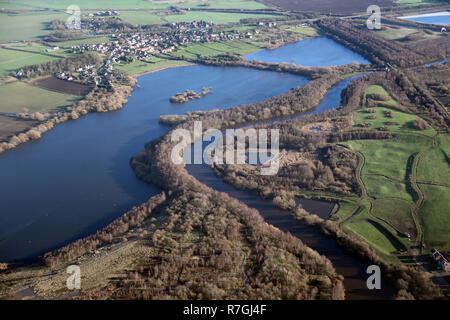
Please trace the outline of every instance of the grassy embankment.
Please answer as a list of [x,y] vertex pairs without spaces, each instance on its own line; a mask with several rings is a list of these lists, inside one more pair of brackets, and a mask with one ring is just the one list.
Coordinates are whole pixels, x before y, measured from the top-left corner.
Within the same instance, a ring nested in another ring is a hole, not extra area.
[[[340,219],[339,223],[344,231],[356,233],[369,243],[378,253],[389,261],[394,261],[398,252],[411,248],[416,242],[407,240],[403,233],[410,233],[413,241],[416,234],[418,244],[423,237],[426,247],[436,247],[443,249],[450,245],[450,241],[445,230],[450,230],[450,219],[446,216],[449,199],[447,187],[441,185],[450,179],[448,163],[449,139],[448,135],[437,136],[435,129],[416,130],[411,123],[419,118],[415,115],[406,113],[389,108],[389,104],[394,107],[398,103],[391,99],[383,102],[383,106],[374,107],[375,113],[368,113],[366,108],[356,111],[354,115],[354,127],[359,129],[362,123],[370,123],[370,129],[378,129],[389,126],[389,131],[395,134],[396,138],[390,141],[370,140],[349,141],[344,144],[360,154],[362,162],[358,178],[365,191],[359,202],[350,199],[342,203],[337,215]],[[370,99],[373,94],[389,95],[381,86],[370,86],[366,93]],[[386,111],[390,111],[393,117],[387,117]],[[374,115],[375,119],[366,118]],[[430,185],[435,182],[439,185]]]

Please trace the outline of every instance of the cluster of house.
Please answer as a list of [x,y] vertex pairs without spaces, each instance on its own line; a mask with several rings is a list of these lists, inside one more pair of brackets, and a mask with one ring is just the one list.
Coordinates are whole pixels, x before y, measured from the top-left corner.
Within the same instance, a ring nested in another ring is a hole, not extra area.
[[276,22],[260,22],[259,21],[258,26],[263,27],[274,28],[278,25],[277,24]]
[[71,80],[73,80],[73,76],[67,73],[61,72],[57,72],[56,74],[55,72],[55,77],[61,80],[73,81]]
[[84,30],[88,30],[91,32],[98,34],[108,32],[108,29],[111,28],[111,22],[115,22],[108,18],[109,17],[105,17],[97,16],[99,17],[94,17],[87,19],[82,19],[81,22],[81,29]]
[[117,16],[120,14],[115,10],[112,10],[108,11],[100,11],[93,13],[89,13],[89,16]]
[[211,23],[200,21],[201,22],[179,23],[172,23],[169,30],[159,34],[153,33],[138,32],[128,33],[119,33],[111,35],[112,41],[106,43],[94,44],[83,44],[70,47],[73,53],[82,53],[86,51],[95,51],[106,55],[115,62],[119,60],[132,61],[136,59],[146,59],[154,55],[169,53],[175,50],[177,45],[185,45],[191,43],[202,43],[218,41],[238,39],[244,37],[250,37],[247,35],[241,35],[238,31],[230,32],[214,32]]
[[441,253],[437,250],[433,248],[430,253],[431,258],[435,261],[442,270],[446,271],[450,271],[450,264],[447,258]]
[[119,60],[125,60],[131,56],[131,60],[138,59],[144,59],[149,58],[152,54],[167,53],[174,51],[176,47],[168,41],[165,37],[157,35],[148,35],[140,33],[127,34],[123,34],[118,34],[112,35],[112,41],[106,43],[94,44],[84,44],[70,47],[73,53],[82,53],[86,51],[95,51],[107,55],[113,62],[117,62]]
[[55,77],[62,80],[71,81],[75,81],[88,84],[110,86],[114,80],[113,71],[114,70],[112,61],[108,59],[104,62],[103,66],[97,69],[95,65],[86,65],[82,67],[77,68],[74,73],[63,72],[59,72],[55,73]]

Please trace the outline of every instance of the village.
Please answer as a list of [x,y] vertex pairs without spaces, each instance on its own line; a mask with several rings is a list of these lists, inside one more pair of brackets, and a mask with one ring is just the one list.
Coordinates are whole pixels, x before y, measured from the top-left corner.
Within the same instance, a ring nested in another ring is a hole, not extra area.
[[[114,61],[123,60],[129,62],[139,59],[146,59],[153,55],[168,53],[176,50],[177,46],[186,45],[193,43],[205,43],[217,41],[222,41],[238,39],[246,37],[251,38],[249,32],[242,34],[237,31],[227,32],[214,32],[214,24],[203,21],[195,22],[188,23],[171,23],[169,30],[163,33],[148,33],[142,32],[116,33],[111,35],[112,42],[96,44],[83,44],[70,47],[73,53],[82,53],[86,51],[95,51],[106,55]],[[253,32],[260,32],[256,30]]]
[[[240,39],[250,39],[261,32],[257,29],[245,32],[234,30],[225,32],[223,31],[215,31],[214,24],[210,22],[202,21],[194,21],[192,22],[169,23],[167,31],[159,33],[133,32],[114,33],[110,35],[111,41],[97,44],[82,44],[71,46],[70,52],[76,54],[81,54],[89,51],[99,53],[105,56],[104,64],[100,69],[95,70],[94,66],[86,66],[77,70],[75,75],[67,72],[60,72],[54,75],[59,79],[69,81],[75,81],[88,84],[102,85],[109,87],[115,79],[114,65],[119,63],[123,64],[130,63],[137,60],[145,61],[152,57],[171,53],[177,50],[180,46],[184,46],[195,43],[207,43],[221,41],[226,41]],[[268,22],[259,22],[257,26],[271,28],[276,27],[276,23]]]

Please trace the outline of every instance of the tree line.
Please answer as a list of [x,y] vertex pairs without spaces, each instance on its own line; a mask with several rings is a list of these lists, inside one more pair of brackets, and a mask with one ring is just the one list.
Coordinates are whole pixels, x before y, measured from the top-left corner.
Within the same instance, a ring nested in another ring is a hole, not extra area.
[[407,44],[396,41],[386,39],[366,27],[365,22],[361,20],[325,19],[321,19],[315,23],[326,35],[343,44],[354,51],[361,54],[376,64],[383,66],[388,63],[402,67],[408,67],[422,65],[427,62],[437,61],[445,58],[448,54],[448,49],[450,42],[450,37],[440,37],[436,39],[425,40],[418,43]]

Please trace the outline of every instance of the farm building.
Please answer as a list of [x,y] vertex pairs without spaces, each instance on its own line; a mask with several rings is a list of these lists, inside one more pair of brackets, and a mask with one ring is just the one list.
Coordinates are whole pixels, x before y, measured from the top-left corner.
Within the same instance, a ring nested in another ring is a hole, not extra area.
[[442,269],[446,271],[450,271],[450,264],[448,261],[440,252],[433,248],[430,253],[430,254],[432,258]]

